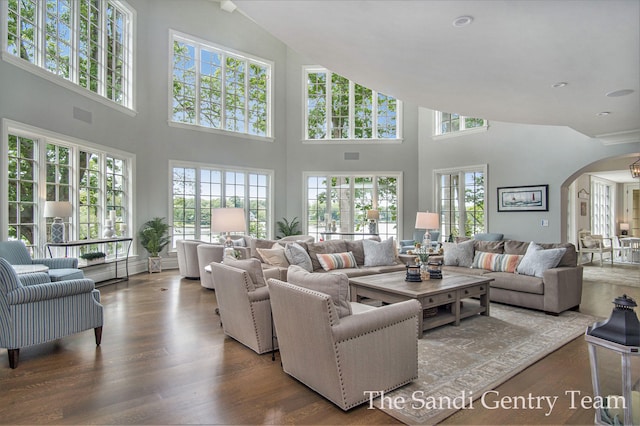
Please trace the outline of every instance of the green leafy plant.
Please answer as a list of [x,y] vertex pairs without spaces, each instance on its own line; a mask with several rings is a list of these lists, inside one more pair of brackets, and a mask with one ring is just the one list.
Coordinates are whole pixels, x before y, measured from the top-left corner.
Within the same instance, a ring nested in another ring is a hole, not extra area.
[[281,238],[286,236],[295,235],[299,235],[301,234],[299,226],[300,224],[297,217],[295,217],[290,221],[283,217],[281,221],[276,221],[278,230],[282,235],[278,236]]
[[106,257],[106,254],[98,251],[99,252],[90,252],[82,254],[79,257],[86,260],[92,260]]
[[144,223],[138,232],[138,236],[140,243],[148,252],[150,257],[158,257],[160,252],[168,245],[171,240],[168,234],[170,226],[165,222],[165,218],[156,217]]

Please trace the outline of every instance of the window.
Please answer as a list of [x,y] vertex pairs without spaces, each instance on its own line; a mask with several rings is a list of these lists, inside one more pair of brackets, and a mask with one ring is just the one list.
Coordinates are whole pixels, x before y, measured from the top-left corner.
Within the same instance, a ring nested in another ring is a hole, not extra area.
[[211,235],[211,209],[223,207],[239,207],[245,209],[245,216],[248,222],[249,235],[259,238],[269,238],[271,231],[271,183],[273,172],[269,171],[243,170],[230,169],[220,166],[197,165],[172,162],[171,166],[172,180],[172,227],[174,247],[177,240],[184,239],[194,239],[212,242],[217,241],[216,237]]
[[343,174],[305,173],[306,203],[305,222],[306,234],[313,235],[317,241],[324,239],[322,233],[330,231],[335,223],[336,232],[363,234],[354,238],[359,239],[363,238],[369,233],[366,216],[368,210],[375,209],[379,210],[378,231],[380,238],[385,239],[392,237],[397,241],[399,233],[400,217],[398,206],[403,204],[399,198],[401,183],[401,173],[380,175],[369,173],[361,175]]
[[261,137],[271,137],[271,84],[272,62],[228,50],[203,41],[197,41],[184,35],[172,33],[172,83],[170,87],[172,100],[170,120],[175,122]]
[[305,139],[322,141],[333,140],[401,140],[401,102],[392,97],[379,93],[322,68],[309,68],[304,69],[306,82],[305,101]]
[[434,128],[434,135],[442,135],[455,134],[460,132],[483,131],[487,129],[488,124],[486,120],[478,118],[465,117],[455,113],[451,113],[435,111]]
[[[108,217],[108,210],[117,209],[118,235],[127,229],[132,206],[130,185],[132,169],[135,157],[129,154],[95,146],[57,134],[4,120],[3,132],[1,164],[6,164],[8,181],[0,184],[8,186],[7,197],[1,204],[7,206],[7,231],[0,230],[2,239],[21,240],[31,249],[34,255],[45,256],[39,250],[49,238],[51,218],[42,218],[45,201],[70,201],[73,206],[73,217],[65,219],[67,240],[101,238],[105,221]],[[115,244],[110,244],[99,249],[115,250]],[[82,246],[81,251],[90,251],[98,247]]]
[[468,168],[441,170],[434,171],[440,218],[441,234],[445,238],[461,236],[472,236],[477,233],[485,232],[487,220],[485,207],[487,202],[485,192],[486,166],[473,166]]
[[34,65],[129,109],[133,109],[133,25],[134,15],[132,9],[122,1],[116,0],[8,0],[7,12],[6,53],[5,58],[15,58]]
[[608,238],[616,236],[613,220],[615,216],[614,207],[614,200],[615,184],[610,182],[592,177],[591,182],[591,230],[593,234],[602,236]]

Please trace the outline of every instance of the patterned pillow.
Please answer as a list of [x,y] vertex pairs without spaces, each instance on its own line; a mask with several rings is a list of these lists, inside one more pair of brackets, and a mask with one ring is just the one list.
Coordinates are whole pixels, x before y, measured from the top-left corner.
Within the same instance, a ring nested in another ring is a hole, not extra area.
[[519,255],[515,255],[481,252],[476,252],[473,263],[472,268],[489,270],[490,271],[515,273],[517,267],[523,256]]
[[356,260],[352,252],[347,252],[343,253],[317,254],[318,259],[324,270],[328,271],[336,269],[353,268],[357,268]]
[[285,255],[290,264],[299,266],[303,268],[309,272],[313,271],[312,261],[309,255],[305,249],[301,245],[296,242],[292,242],[285,245]]
[[556,267],[559,263],[566,251],[566,248],[543,249],[542,247],[533,242],[531,242],[523,258],[517,268],[517,274],[530,275],[542,278],[545,270]]
[[469,240],[459,243],[443,243],[444,253],[444,266],[450,266],[471,267],[474,259],[474,240]]
[[393,238],[390,238],[384,241],[379,242],[369,239],[362,240],[363,242],[364,256],[364,267],[375,266],[383,266],[396,264],[396,250]]

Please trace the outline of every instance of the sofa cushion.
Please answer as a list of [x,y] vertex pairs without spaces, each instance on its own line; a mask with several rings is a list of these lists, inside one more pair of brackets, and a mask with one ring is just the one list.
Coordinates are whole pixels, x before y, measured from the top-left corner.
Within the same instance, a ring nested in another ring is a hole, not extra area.
[[504,241],[504,254],[511,254],[524,255],[526,252],[529,245],[529,242],[510,240]]
[[345,240],[330,240],[328,241],[323,241],[311,243],[307,243],[307,250],[311,260],[312,261],[313,271],[324,270],[318,260],[317,255],[319,253],[335,253],[348,252]]
[[309,255],[306,249],[296,242],[292,242],[285,245],[285,255],[290,265],[296,265],[301,267],[309,272],[313,272],[313,266]]
[[363,240],[345,240],[346,245],[347,247],[347,251],[351,251],[356,261],[357,265],[361,266],[364,265],[365,258],[364,251]]
[[470,268],[472,266],[474,255],[474,240],[469,240],[459,243],[443,243],[444,251],[444,265],[451,266],[458,266]]
[[517,273],[519,274],[530,275],[542,278],[545,270],[556,267],[559,263],[561,258],[566,252],[566,248],[554,248],[545,250],[540,246],[533,242],[532,241],[529,245],[525,254],[517,268]]
[[485,269],[491,271],[515,273],[517,267],[523,256],[483,252],[476,252],[473,263],[472,268],[481,269]]
[[544,249],[561,248],[565,248],[566,252],[565,253],[560,260],[557,266],[560,267],[573,267],[577,266],[578,257],[575,246],[571,243],[539,243],[538,245]]
[[442,266],[442,271],[447,272],[458,274],[469,275],[479,275],[477,276],[488,274],[492,272],[484,269],[478,269],[466,267],[454,266],[448,266],[444,265],[446,266]]
[[256,288],[266,286],[266,282],[264,277],[264,273],[260,261],[256,259],[238,259],[231,257],[227,257],[222,261],[225,265],[236,268],[241,269],[247,272],[253,283]]
[[473,239],[480,241],[499,241],[503,239],[504,235],[501,233],[479,233],[474,235]]
[[262,248],[255,248],[265,263],[275,266],[288,267],[289,263],[286,257],[284,247],[277,243],[275,243],[272,248],[268,249]]
[[489,272],[486,276],[495,279],[490,283],[491,288],[501,288],[501,289],[534,294],[544,294],[544,288],[543,279],[539,277],[524,275],[520,275],[504,272]]
[[373,266],[379,266],[392,265],[396,264],[396,250],[393,238],[380,242],[368,239],[363,241],[364,255],[364,266],[368,267]]
[[338,269],[349,268],[357,268],[356,261],[351,251],[343,253],[317,254],[318,259],[324,270],[327,271]]
[[269,249],[273,247],[277,242],[276,240],[272,240],[255,238],[251,238],[250,243],[251,253],[252,257],[259,259],[261,262],[266,263],[260,254],[257,249],[259,248],[264,249]]
[[351,305],[349,301],[349,278],[344,274],[336,272],[331,272],[320,274],[309,272],[298,266],[292,265],[288,268],[287,279],[289,283],[324,293],[331,297],[340,318],[351,315]]
[[481,251],[479,252],[498,253],[504,253],[504,241],[488,241],[474,240],[474,248],[476,252]]

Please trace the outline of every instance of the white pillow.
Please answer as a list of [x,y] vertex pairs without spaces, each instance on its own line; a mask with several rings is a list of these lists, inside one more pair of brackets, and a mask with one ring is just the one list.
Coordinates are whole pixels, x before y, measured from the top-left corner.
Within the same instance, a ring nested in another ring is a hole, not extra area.
[[519,274],[535,276],[542,278],[545,270],[556,267],[559,263],[562,257],[566,253],[566,248],[557,248],[544,250],[542,247],[531,241],[526,252],[519,264],[516,271]]
[[384,241],[380,242],[369,239],[362,240],[364,252],[364,267],[373,266],[383,266],[396,264],[396,251],[393,238],[392,237]]
[[259,248],[256,249],[257,251],[265,262],[273,266],[285,267],[286,268],[290,265],[285,255],[285,248],[276,242],[271,249]]
[[311,259],[307,251],[299,244],[295,242],[290,243],[286,244],[285,249],[285,255],[290,265],[296,265],[301,267],[307,271],[312,273],[313,268]]
[[472,267],[474,256],[474,240],[469,240],[459,243],[453,243],[447,242],[443,243],[444,257],[444,265],[449,266]]

